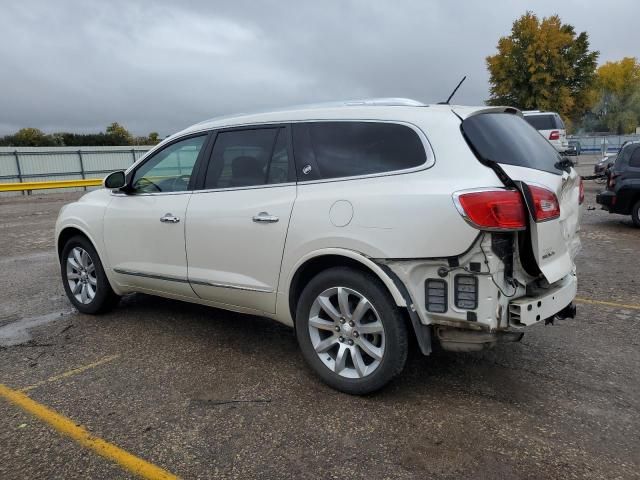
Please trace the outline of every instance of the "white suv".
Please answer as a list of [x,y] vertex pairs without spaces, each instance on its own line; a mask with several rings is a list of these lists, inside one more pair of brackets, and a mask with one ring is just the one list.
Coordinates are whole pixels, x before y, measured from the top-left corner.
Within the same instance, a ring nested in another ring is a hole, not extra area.
[[526,121],[541,133],[540,134],[550,142],[559,153],[564,153],[568,150],[569,146],[566,136],[566,131],[564,123],[558,113],[552,112],[545,112],[534,110],[532,111],[524,111],[522,112]]
[[342,391],[359,394],[379,389],[404,368],[410,335],[426,356],[436,341],[446,350],[473,351],[520,339],[527,326],[575,314],[576,275],[573,260],[579,246],[578,231],[582,181],[568,163],[514,109],[421,104],[410,100],[385,99],[311,107],[218,119],[197,124],[165,140],[125,172],[113,172],[104,181],[105,188],[91,192],[61,210],[55,230],[64,287],[73,305],[83,313],[99,313],[114,305],[121,294],[141,292],[269,317],[295,328],[303,357],[325,382]]

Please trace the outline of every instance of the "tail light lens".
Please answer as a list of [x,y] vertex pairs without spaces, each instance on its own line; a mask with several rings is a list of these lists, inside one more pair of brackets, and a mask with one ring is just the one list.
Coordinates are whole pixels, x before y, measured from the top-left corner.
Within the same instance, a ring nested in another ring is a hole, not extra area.
[[584,187],[584,183],[582,177],[580,177],[579,182],[579,204],[581,205],[584,201],[585,196]]
[[536,222],[540,222],[554,219],[560,217],[560,206],[557,197],[554,192],[538,186],[528,185],[529,190],[531,194],[534,206],[534,217]]
[[612,173],[609,176],[608,183],[608,187],[611,188],[615,187],[617,174],[616,175]]
[[453,195],[456,206],[463,217],[476,228],[483,230],[495,230],[499,231],[510,230],[522,230],[526,228],[526,213],[521,193],[515,190],[490,189],[470,192],[460,192]]
[[559,140],[560,138],[560,132],[556,130],[552,130],[554,131],[551,131],[549,136],[549,140]]

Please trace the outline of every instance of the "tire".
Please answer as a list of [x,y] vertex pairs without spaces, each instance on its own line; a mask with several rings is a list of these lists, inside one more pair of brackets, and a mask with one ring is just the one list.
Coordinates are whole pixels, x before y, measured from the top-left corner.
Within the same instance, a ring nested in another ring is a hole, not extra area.
[[106,312],[115,306],[120,298],[115,294],[110,285],[97,252],[91,243],[86,237],[78,235],[71,238],[67,241],[63,248],[60,260],[63,285],[68,298],[78,311],[88,314],[97,314]]
[[297,338],[304,358],[309,365],[324,382],[335,389],[350,394],[361,395],[371,393],[383,387],[402,371],[406,362],[408,350],[408,338],[406,324],[402,315],[386,288],[374,276],[349,268],[337,267],[323,271],[313,278],[304,289],[297,303],[295,326]]
[[634,226],[640,228],[640,200],[635,203],[636,204],[632,207],[631,216]]

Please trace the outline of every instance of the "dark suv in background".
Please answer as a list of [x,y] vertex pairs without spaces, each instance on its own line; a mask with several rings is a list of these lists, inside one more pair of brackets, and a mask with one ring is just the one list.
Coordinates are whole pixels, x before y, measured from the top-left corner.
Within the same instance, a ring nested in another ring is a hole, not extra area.
[[610,170],[606,189],[597,195],[596,200],[604,209],[612,213],[627,215],[631,215],[633,222],[636,227],[640,227],[640,141],[625,144],[618,153]]

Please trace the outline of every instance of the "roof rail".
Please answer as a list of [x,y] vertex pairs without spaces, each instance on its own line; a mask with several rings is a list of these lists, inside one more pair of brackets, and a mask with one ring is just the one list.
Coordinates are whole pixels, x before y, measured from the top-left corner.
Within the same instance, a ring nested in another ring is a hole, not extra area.
[[210,118],[197,123],[196,125],[208,123],[213,121],[263,113],[272,113],[281,112],[304,109],[323,108],[330,108],[356,106],[399,106],[426,107],[428,105],[413,99],[403,98],[396,98],[392,97],[386,98],[371,98],[324,102],[308,104],[301,104],[284,107],[282,108],[268,109],[250,112],[244,112]]

